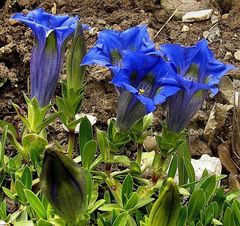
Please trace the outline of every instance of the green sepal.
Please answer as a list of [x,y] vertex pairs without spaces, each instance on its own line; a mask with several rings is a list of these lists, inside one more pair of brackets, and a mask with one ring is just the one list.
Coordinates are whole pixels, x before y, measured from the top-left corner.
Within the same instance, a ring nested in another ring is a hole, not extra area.
[[164,124],[162,128],[162,132],[160,135],[156,135],[156,141],[160,150],[161,155],[165,158],[166,158],[170,155],[175,151],[176,151],[179,146],[183,143],[183,133],[177,133],[169,131],[165,125]]

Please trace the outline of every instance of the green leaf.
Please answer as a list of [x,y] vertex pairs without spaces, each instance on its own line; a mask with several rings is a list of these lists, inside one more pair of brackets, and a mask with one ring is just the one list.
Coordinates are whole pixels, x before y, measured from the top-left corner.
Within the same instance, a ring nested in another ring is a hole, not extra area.
[[54,225],[50,222],[46,220],[42,219],[40,219],[37,224],[37,226],[51,226]]
[[31,125],[29,123],[28,119],[23,115],[22,111],[19,106],[13,103],[14,104],[12,104],[14,108],[17,113],[17,114],[21,121],[22,121],[29,131],[31,131]]
[[228,226],[227,225],[235,226],[233,215],[232,211],[230,207],[226,207],[228,208],[226,209],[223,217],[223,225],[226,226],[224,225]]
[[195,220],[199,218],[200,211],[204,206],[206,202],[206,196],[203,190],[201,189],[193,192],[191,196],[189,201],[188,212],[188,222],[194,221]]
[[24,189],[26,188],[24,184],[19,180],[17,179],[15,183],[15,186],[19,201],[23,204],[24,204],[28,201],[27,200],[25,196]]
[[88,206],[89,204],[92,196],[93,188],[93,182],[91,174],[88,170],[84,170],[84,172],[86,180],[86,186],[85,184],[87,193],[88,199],[87,197],[88,202]]
[[36,133],[39,133],[44,129],[56,119],[61,113],[62,112],[56,112],[54,113],[50,113],[52,114],[48,117],[40,124],[38,126],[36,129]]
[[96,153],[97,148],[97,144],[95,140],[91,140],[87,142],[84,147],[81,153],[83,167],[84,169],[88,169],[89,170],[91,165],[93,162],[94,157]]
[[[125,178],[122,185],[122,199],[123,201],[125,197],[128,198],[129,198],[130,194],[132,193],[133,187],[133,180],[131,175],[129,173]],[[123,202],[124,204],[125,206],[125,202]]]
[[105,203],[105,200],[103,199],[101,199],[99,200],[89,207],[88,208],[87,213],[90,215],[91,214],[97,209]]
[[2,189],[4,192],[10,199],[15,200],[16,200],[16,198],[14,194],[10,189],[3,187],[2,188]]
[[171,162],[170,166],[169,167],[168,173],[168,177],[170,177],[174,178],[177,170],[178,161],[178,157],[177,154],[175,154],[172,159]]
[[83,116],[81,123],[80,122],[79,133],[79,146],[80,154],[86,144],[88,142],[93,139],[93,135],[92,126],[90,122],[86,116],[84,118]]
[[177,222],[177,226],[185,226],[187,222],[187,218],[188,212],[187,206],[183,206],[180,210],[180,212],[179,217]]
[[104,163],[105,162],[107,162],[110,158],[110,152],[108,143],[107,138],[107,134],[105,132],[98,129],[97,130],[97,139],[100,151],[102,155]]
[[137,204],[139,200],[139,196],[138,196],[137,192],[133,192],[132,194],[126,203],[126,205],[124,207],[125,210],[128,210],[132,208]]
[[129,217],[128,213],[124,212],[118,215],[118,216],[113,223],[113,226],[123,226],[127,225],[128,219],[129,218],[128,215]]
[[25,166],[25,167],[22,174],[21,181],[25,186],[27,189],[31,190],[32,186],[32,174],[28,166]]
[[209,177],[204,180],[200,187],[200,189],[203,189],[205,193],[206,197],[206,204],[213,196],[216,190],[217,186],[216,176],[214,175],[213,175]]
[[233,218],[236,225],[240,225],[240,209],[239,205],[240,207],[239,201],[236,200],[236,198],[233,202],[232,206],[233,214]]
[[14,226],[34,226],[34,225],[33,221],[25,220],[27,221],[18,221],[14,223]]
[[[186,169],[189,180],[190,183],[195,182],[195,172],[193,167],[191,163],[191,160],[187,159],[185,159],[184,162],[185,169]],[[194,187],[194,183],[190,188],[191,188],[191,191],[193,191]]]
[[46,145],[48,144],[47,140],[41,136],[36,134],[28,134],[23,137],[23,142],[22,140],[24,150],[28,153],[30,153],[32,149],[39,152],[39,154],[43,153],[44,150]]
[[37,214],[39,218],[47,219],[47,213],[38,197],[30,190],[26,189],[24,190],[25,194],[25,195],[30,205],[36,213]]
[[155,198],[147,198],[139,200],[137,204],[132,208],[131,207],[131,212],[141,208],[152,202],[154,199]]
[[101,211],[112,212],[113,209],[115,209],[115,210],[120,212],[124,211],[122,207],[120,205],[116,204],[107,204],[105,205],[100,207],[99,210]]
[[191,160],[191,159],[189,147],[187,142],[185,140],[178,148],[178,163],[179,181],[179,185],[182,185],[187,183],[188,181],[188,173],[186,168],[185,161],[187,158],[190,162]]
[[131,162],[127,156],[123,155],[114,155],[113,159],[109,162],[118,163],[122,163],[123,165],[130,166],[130,162]]

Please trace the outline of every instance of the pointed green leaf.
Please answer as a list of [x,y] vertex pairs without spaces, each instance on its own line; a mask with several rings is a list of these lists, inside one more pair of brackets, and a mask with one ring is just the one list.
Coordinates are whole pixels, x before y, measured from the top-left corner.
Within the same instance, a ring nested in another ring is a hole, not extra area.
[[35,211],[39,218],[47,219],[47,215],[46,211],[43,206],[40,200],[39,199],[31,190],[26,189],[24,190],[25,194],[25,195],[30,205],[34,211]]
[[80,154],[87,142],[91,141],[93,139],[93,135],[92,126],[90,122],[86,116],[82,119],[82,120],[80,124],[79,131],[79,146]]
[[[200,212],[204,206],[206,202],[206,196],[203,190],[201,189],[199,190],[195,190],[191,196],[189,201],[188,212],[188,222],[189,222],[193,221],[197,219],[200,213]],[[202,198],[199,198],[200,197]]]
[[94,157],[96,153],[97,148],[97,144],[95,140],[91,140],[87,142],[84,147],[81,153],[83,167],[84,169],[88,169],[89,170],[91,165],[93,162]]

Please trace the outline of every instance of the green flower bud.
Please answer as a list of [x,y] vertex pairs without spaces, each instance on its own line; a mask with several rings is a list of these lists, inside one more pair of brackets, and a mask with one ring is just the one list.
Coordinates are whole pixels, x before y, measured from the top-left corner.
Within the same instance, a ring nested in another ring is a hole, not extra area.
[[43,162],[43,166],[40,178],[41,184],[41,188],[44,193],[48,199],[50,203],[59,215],[66,221],[73,224],[78,224],[79,222],[84,220],[84,214],[86,210],[86,179],[81,167],[72,160],[62,153],[61,153],[52,145],[48,145],[46,148],[45,154]]
[[159,197],[154,204],[150,212],[149,220],[148,222],[148,226],[172,226],[176,225],[179,216],[180,208],[180,194],[177,186],[173,180],[172,178],[168,178],[165,186]]

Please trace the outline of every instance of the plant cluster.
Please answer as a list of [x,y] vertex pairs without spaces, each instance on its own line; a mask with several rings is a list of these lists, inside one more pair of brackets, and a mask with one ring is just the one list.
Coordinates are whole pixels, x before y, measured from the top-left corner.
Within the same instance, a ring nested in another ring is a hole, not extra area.
[[[208,226],[213,225],[236,226],[240,225],[240,203],[237,198],[240,192],[236,191],[226,193],[220,183],[225,176],[209,175],[205,169],[200,180],[196,180],[186,136],[186,125],[201,107],[206,97],[211,93],[215,95],[218,91],[218,84],[221,77],[234,68],[215,59],[205,40],[199,40],[195,46],[187,47],[176,44],[163,44],[157,49],[149,37],[146,26],[137,26],[124,31],[106,30],[100,32],[95,45],[87,52],[84,37],[84,30],[89,30],[88,26],[81,24],[78,17],[71,17],[67,15],[52,15],[41,9],[36,9],[27,14],[17,13],[12,18],[21,22],[31,28],[35,39],[30,62],[30,96],[24,94],[26,105],[26,112],[15,104],[13,105],[23,125],[21,131],[8,122],[0,121],[2,132],[0,147],[0,180],[2,191],[0,198],[0,219],[10,224],[29,226],[33,225],[44,226],[54,225],[69,226],[95,225],[104,226],[186,226]],[[95,64],[101,65],[111,70],[112,82],[119,94],[116,118],[109,118],[107,131],[94,128],[86,116],[76,119],[76,115],[81,109],[86,84],[85,75],[86,66]],[[143,146],[146,136],[154,136],[151,127],[153,113],[159,105],[164,103],[167,108],[167,120],[161,124],[162,131],[153,137],[154,147],[150,153]],[[50,141],[46,127],[58,118],[68,130],[68,147],[66,151],[57,140]],[[56,97],[56,106],[53,111],[51,103],[64,60],[65,56],[67,79],[62,82],[61,96]],[[8,143],[16,150],[16,154],[10,157],[4,152]],[[137,151],[135,157],[124,155],[125,151],[129,146]],[[71,44],[65,55],[65,46],[70,40]],[[79,125],[79,135],[74,129]],[[74,147],[79,151],[74,154]]]

